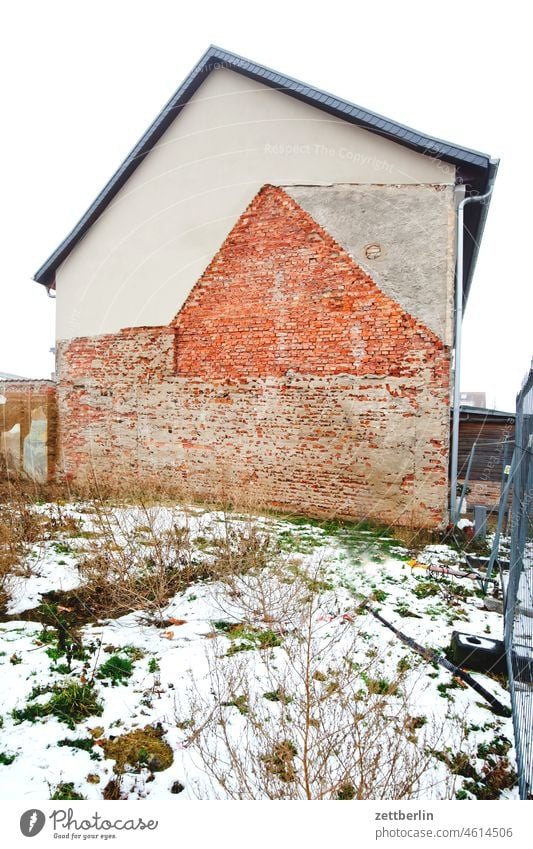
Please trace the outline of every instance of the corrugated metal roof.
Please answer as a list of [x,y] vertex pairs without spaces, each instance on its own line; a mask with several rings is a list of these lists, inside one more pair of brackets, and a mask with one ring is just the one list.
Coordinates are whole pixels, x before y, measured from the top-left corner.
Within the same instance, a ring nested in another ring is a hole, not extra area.
[[466,405],[461,405],[460,410],[461,416],[466,416],[470,415],[478,417],[480,416],[486,418],[495,417],[514,418],[516,414],[513,412],[509,412],[487,408],[477,407]]
[[[222,66],[256,80],[351,123],[383,136],[423,154],[454,164],[458,169],[460,180],[477,193],[484,192],[496,167],[488,155],[429,136],[292,78],[218,47],[211,46],[169,101],[74,228],[33,276],[37,282],[47,285],[54,283],[55,271],[111,201],[211,71]],[[467,236],[465,247],[465,295],[467,294],[486,214],[486,208],[471,203],[465,213],[465,228]]]
[[8,373],[0,371],[0,380],[21,380],[26,379],[21,376]]

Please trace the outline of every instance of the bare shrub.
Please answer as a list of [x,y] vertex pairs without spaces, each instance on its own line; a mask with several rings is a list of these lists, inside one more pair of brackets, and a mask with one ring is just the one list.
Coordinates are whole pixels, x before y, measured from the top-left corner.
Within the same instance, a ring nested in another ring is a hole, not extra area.
[[171,510],[141,505],[134,510],[113,509],[95,501],[92,522],[95,534],[88,539],[85,556],[80,563],[80,571],[85,581],[84,592],[92,594],[100,615],[114,616],[133,610],[141,610],[150,618],[163,623],[163,609],[170,597],[203,575],[203,566],[194,559],[188,526],[181,523],[182,514]]
[[0,595],[2,603],[5,603],[17,579],[29,577],[35,573],[36,567],[44,551],[45,542],[62,534],[77,536],[81,531],[80,523],[72,514],[69,508],[59,503],[42,503],[43,492],[23,481],[17,482],[0,491]]
[[257,520],[253,515],[245,516],[238,518],[224,510],[223,515],[223,533],[214,535],[212,539],[213,555],[211,563],[211,570],[213,577],[231,582],[233,577],[262,570],[266,566],[275,558],[278,552],[278,548],[271,535],[258,527]]
[[[447,797],[451,792],[450,783],[438,784],[444,780],[433,755],[451,719],[420,716],[415,708],[418,682],[408,670],[389,672],[386,657],[375,650],[365,651],[368,634],[347,620],[324,623],[315,572],[307,581],[301,575],[291,609],[286,595],[285,620],[295,626],[278,648],[224,653],[224,637],[209,642],[207,650],[207,675],[202,680],[195,671],[186,695],[177,703],[176,716],[179,727],[190,728],[187,741],[199,758],[209,786],[197,784],[196,794],[202,798],[207,794],[232,799],[401,799],[434,796]],[[266,570],[262,577],[264,583],[278,579]],[[246,597],[243,614],[250,608]],[[237,596],[236,606],[244,596]]]
[[8,581],[17,576],[28,576],[31,572],[30,567],[24,562],[31,546],[43,538],[43,517],[33,510],[31,501],[20,491],[16,487],[11,487],[9,500],[0,505],[0,598],[5,603],[7,597],[6,593]]
[[299,617],[302,606],[309,594],[309,585],[298,572],[299,560],[282,552],[269,534],[259,529],[249,519],[246,525],[233,527],[224,543],[223,552],[217,556],[212,567],[214,577],[218,581],[212,586],[213,600],[222,614],[250,624],[259,623],[276,626],[283,632],[296,626],[292,620],[295,613]]
[[77,517],[73,516],[70,508],[59,502],[47,504],[46,512],[42,516],[42,529],[44,537],[54,537],[60,534],[64,534],[68,536],[75,537],[79,536],[83,531],[80,521]]

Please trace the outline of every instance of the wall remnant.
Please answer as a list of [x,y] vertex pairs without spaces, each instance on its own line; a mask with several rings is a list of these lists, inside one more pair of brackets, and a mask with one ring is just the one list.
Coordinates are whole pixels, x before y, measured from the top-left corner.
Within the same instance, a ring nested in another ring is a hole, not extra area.
[[43,484],[54,477],[56,469],[57,417],[56,392],[56,383],[46,380],[0,380],[0,409],[0,477],[25,477]]

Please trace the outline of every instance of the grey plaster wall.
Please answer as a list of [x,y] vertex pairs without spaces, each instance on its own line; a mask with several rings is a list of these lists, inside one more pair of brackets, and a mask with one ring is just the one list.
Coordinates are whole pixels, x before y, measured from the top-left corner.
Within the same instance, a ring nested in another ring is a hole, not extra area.
[[[408,312],[422,322],[447,344],[452,343],[453,289],[455,253],[455,207],[453,187],[429,184],[415,185],[338,184],[329,186],[283,186],[287,193],[325,229],[375,281],[383,291],[397,302]],[[369,258],[366,251],[375,245],[381,252],[376,259]]]

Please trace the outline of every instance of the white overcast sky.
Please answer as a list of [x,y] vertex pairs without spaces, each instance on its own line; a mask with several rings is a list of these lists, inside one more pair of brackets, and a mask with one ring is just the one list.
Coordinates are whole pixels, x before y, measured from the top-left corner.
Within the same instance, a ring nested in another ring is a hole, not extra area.
[[2,246],[0,348],[0,370],[35,377],[48,377],[53,368],[54,304],[30,277],[69,231],[211,42],[423,131],[502,159],[465,321],[462,390],[486,390],[488,405],[514,410],[514,398],[533,354],[533,291],[529,261],[532,158],[529,85],[531,46],[525,4],[449,0],[445,5],[409,0],[398,2],[295,3],[224,0],[181,3],[168,0],[91,0],[90,4],[69,0],[12,0],[3,4],[0,20],[0,55],[2,88]]

